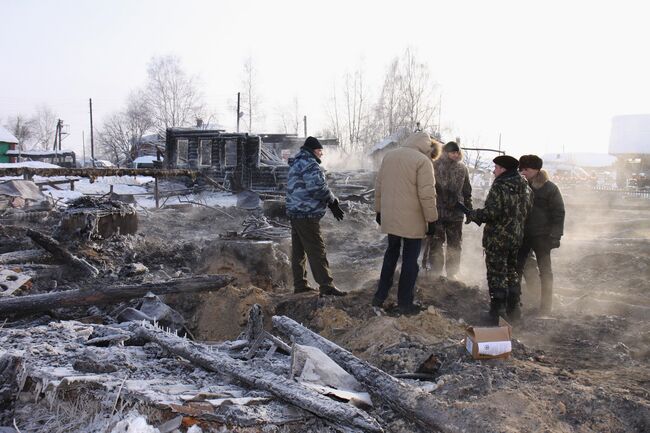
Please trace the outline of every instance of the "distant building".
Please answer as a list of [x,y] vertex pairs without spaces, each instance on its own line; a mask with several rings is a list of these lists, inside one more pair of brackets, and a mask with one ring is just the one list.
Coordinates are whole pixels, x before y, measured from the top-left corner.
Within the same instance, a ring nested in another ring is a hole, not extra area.
[[[307,137],[300,137],[296,134],[277,134],[261,133],[259,136],[267,148],[286,161],[295,154],[304,143]],[[323,146],[325,150],[339,147],[338,138],[328,138],[316,137]]]
[[63,167],[73,168],[76,167],[76,155],[74,151],[68,150],[48,150],[44,151],[34,150],[29,151],[7,150],[6,155],[14,158],[17,162],[32,161],[36,161],[48,163]]
[[638,114],[636,115],[629,115],[617,116],[613,118],[609,145],[609,154],[617,157],[617,183],[619,187],[633,186],[640,187],[650,187],[650,114]]
[[0,163],[4,163],[15,162],[15,158],[14,158],[6,153],[9,151],[15,150],[18,140],[11,132],[2,126],[0,126]]
[[167,128],[166,143],[165,166],[169,168],[186,168],[199,170],[212,179],[223,184],[228,188],[234,191],[250,190],[259,191],[281,191],[286,188],[289,166],[273,152],[266,147],[259,136],[245,133],[227,133],[220,130],[208,130],[200,128]]

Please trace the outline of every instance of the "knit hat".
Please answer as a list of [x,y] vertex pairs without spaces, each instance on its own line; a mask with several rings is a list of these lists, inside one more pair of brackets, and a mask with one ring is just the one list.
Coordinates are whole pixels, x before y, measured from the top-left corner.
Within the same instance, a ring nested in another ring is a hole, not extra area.
[[323,147],[317,138],[310,136],[305,140],[303,147],[307,148],[311,150],[319,149],[323,149]]
[[500,155],[493,159],[493,162],[497,165],[501,166],[507,170],[517,169],[519,162],[517,159],[511,156],[507,155]]
[[543,160],[536,155],[524,155],[520,157],[519,162],[519,169],[522,170],[526,168],[529,168],[538,170],[542,168],[543,164]]
[[456,152],[460,151],[460,149],[457,143],[453,141],[450,141],[444,145],[443,150],[446,152]]

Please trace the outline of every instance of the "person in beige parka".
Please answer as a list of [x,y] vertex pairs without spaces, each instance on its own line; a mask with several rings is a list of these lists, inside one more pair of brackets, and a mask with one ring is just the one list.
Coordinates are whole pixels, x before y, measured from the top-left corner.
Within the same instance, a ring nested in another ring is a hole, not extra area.
[[398,287],[398,306],[401,313],[408,314],[418,311],[413,304],[414,296],[414,288],[419,269],[418,258],[423,237],[434,234],[434,223],[438,217],[436,206],[435,180],[431,157],[432,142],[429,134],[422,132],[417,132],[409,136],[402,147],[388,152],[384,157],[376,179],[375,188],[375,207],[377,214],[377,220],[382,232],[388,234],[388,246],[385,254],[378,287],[372,302],[373,306],[381,306],[386,299],[393,282],[394,272],[402,249],[402,267]]

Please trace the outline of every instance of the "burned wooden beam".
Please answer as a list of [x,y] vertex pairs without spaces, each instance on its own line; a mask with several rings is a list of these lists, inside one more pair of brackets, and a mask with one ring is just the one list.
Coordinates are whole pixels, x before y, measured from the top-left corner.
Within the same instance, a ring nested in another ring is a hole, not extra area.
[[79,258],[60,245],[58,241],[51,237],[32,229],[27,229],[26,234],[32,241],[53,255],[57,259],[78,269],[88,276],[95,277],[99,276],[99,271],[84,259]]
[[442,432],[458,433],[462,430],[455,426],[454,420],[445,409],[445,404],[430,394],[399,380],[383,371],[358,358],[351,353],[308,329],[286,316],[274,316],[272,320],[274,326],[286,335],[294,337],[297,343],[312,346],[320,349],[367,388],[371,396],[381,400],[398,413],[427,429],[435,429]]
[[289,379],[253,366],[246,362],[232,358],[221,352],[211,350],[209,346],[205,346],[149,326],[136,325],[131,327],[136,339],[155,342],[168,351],[185,359],[207,370],[226,375],[257,389],[268,391],[283,400],[339,425],[353,428],[357,431],[376,432],[384,431],[377,421],[365,412],[353,406],[335,401]]
[[96,289],[74,290],[0,299],[0,317],[12,316],[22,316],[37,312],[46,311],[57,308],[109,304],[144,296],[149,292],[159,295],[178,293],[189,293],[219,290],[233,282],[235,278],[225,275],[206,275],[197,277],[178,279],[161,282],[100,288]]
[[11,264],[18,264],[38,262],[43,261],[49,258],[49,254],[40,249],[38,250],[27,250],[17,251],[0,254],[0,265]]
[[9,176],[25,176],[29,177],[36,176],[50,177],[57,176],[72,176],[94,178],[109,176],[135,176],[170,177],[187,176],[195,178],[199,175],[197,170],[181,169],[129,168],[42,168],[20,167],[12,167],[10,168],[0,168],[0,177]]

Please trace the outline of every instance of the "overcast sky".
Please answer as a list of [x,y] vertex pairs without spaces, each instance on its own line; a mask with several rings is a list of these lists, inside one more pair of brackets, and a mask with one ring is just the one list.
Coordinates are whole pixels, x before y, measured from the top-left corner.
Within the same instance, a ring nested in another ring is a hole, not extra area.
[[199,76],[208,106],[217,113],[219,123],[233,130],[235,118],[231,105],[240,86],[244,60],[251,55],[257,68],[267,130],[278,129],[277,111],[296,97],[309,120],[309,130],[314,133],[325,126],[325,106],[335,79],[363,64],[370,89],[378,90],[389,61],[410,46],[421,60],[427,62],[442,91],[442,121],[467,143],[496,146],[501,132],[503,146],[510,154],[560,152],[606,152],[612,115],[650,112],[650,61],[647,47],[650,35],[645,2],[611,1],[406,1],[242,1],[0,0],[0,56],[0,121],[19,112],[30,116],[38,105],[47,104],[69,125],[70,134],[63,147],[81,150],[81,131],[89,131],[88,98],[93,97],[96,130],[107,115],[122,108],[129,92],[144,83],[147,64],[153,55],[178,55],[187,73]]

